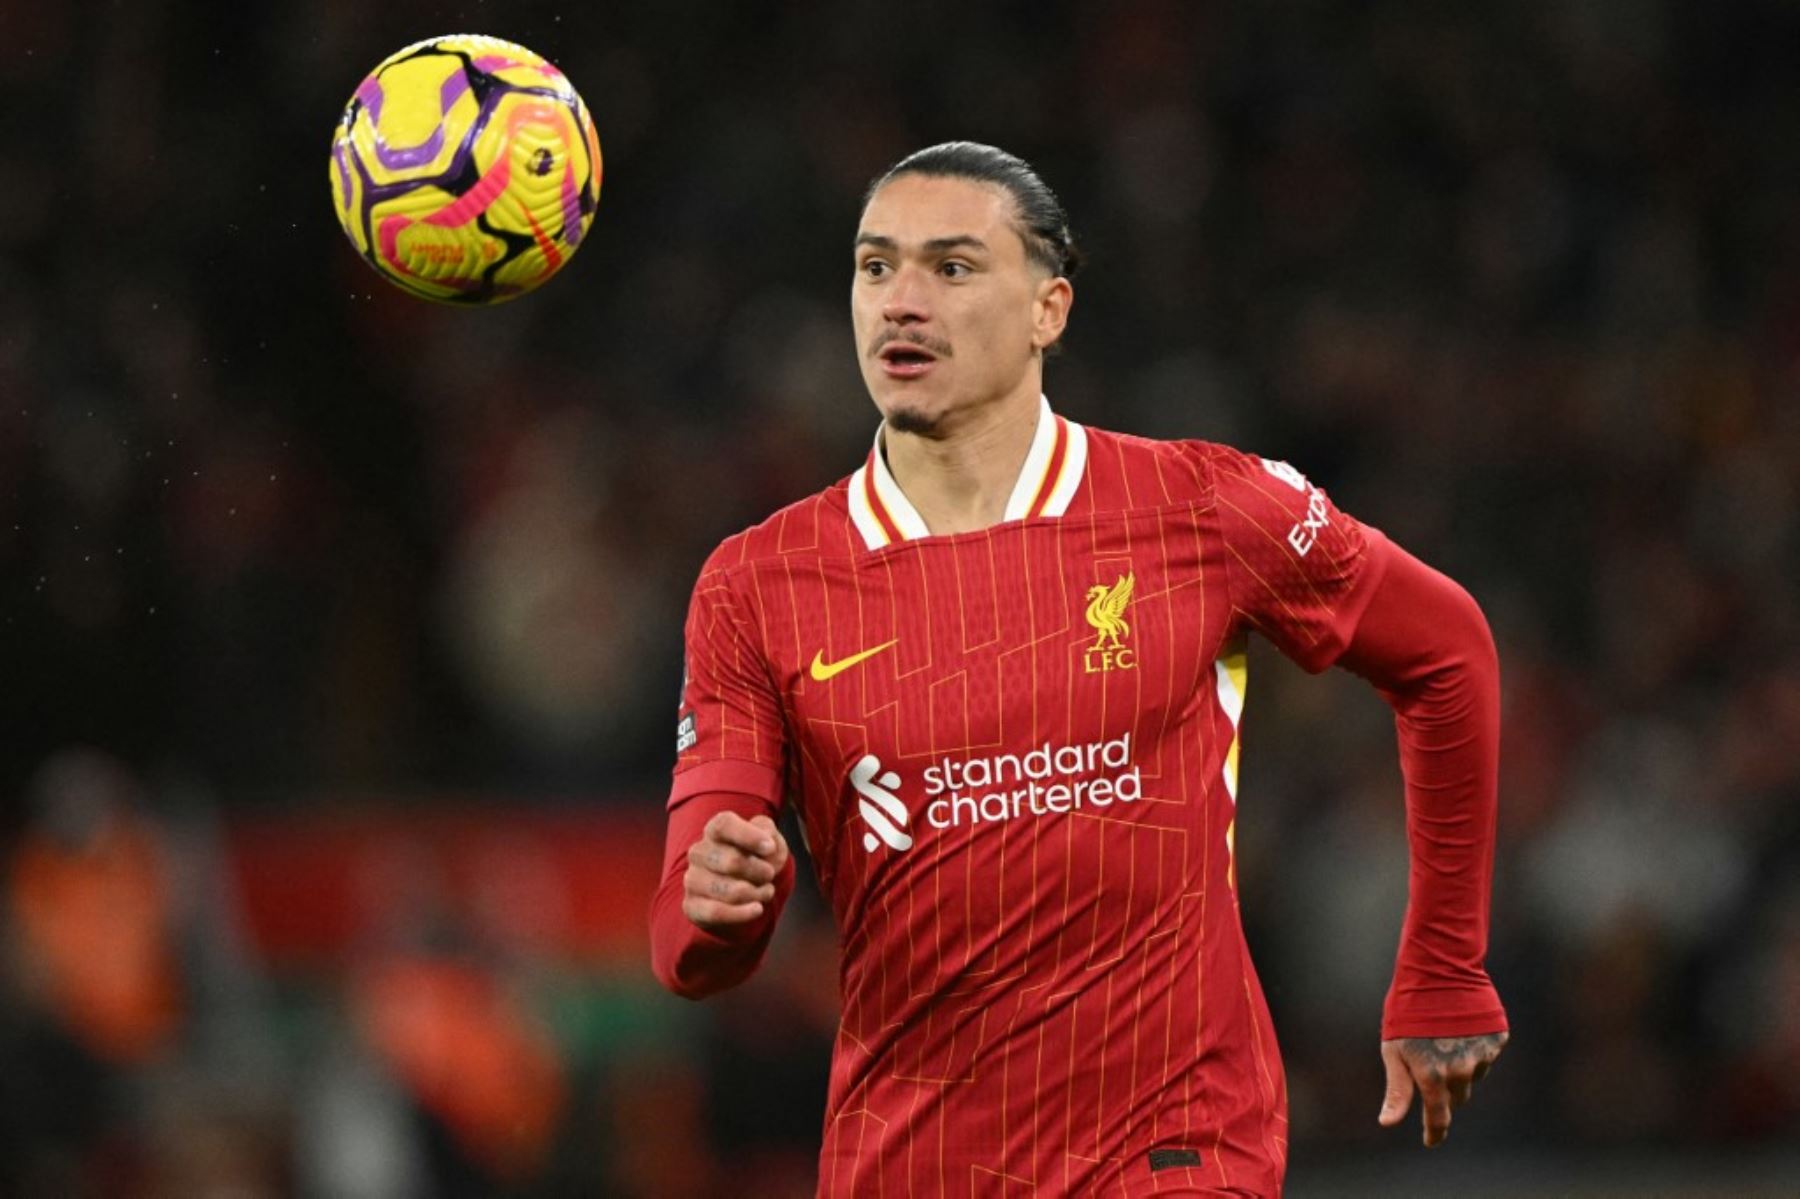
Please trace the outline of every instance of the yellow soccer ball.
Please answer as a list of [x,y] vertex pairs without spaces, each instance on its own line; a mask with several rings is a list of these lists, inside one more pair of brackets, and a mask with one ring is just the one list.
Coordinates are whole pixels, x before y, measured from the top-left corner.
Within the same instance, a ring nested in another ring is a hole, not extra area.
[[333,202],[340,224],[360,255],[385,279],[422,298],[453,304],[494,304],[534,290],[564,265],[584,240],[596,209],[603,170],[599,144],[585,104],[561,71],[525,47],[482,35],[456,35],[423,40],[388,57],[361,82],[346,107],[332,145],[330,169]]

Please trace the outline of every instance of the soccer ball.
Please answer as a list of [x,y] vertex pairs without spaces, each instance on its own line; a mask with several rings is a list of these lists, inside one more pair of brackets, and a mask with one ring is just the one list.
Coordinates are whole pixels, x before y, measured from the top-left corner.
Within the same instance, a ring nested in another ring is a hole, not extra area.
[[580,246],[596,210],[602,174],[600,147],[585,105],[563,73],[531,50],[496,38],[460,34],[420,41],[386,58],[361,82],[344,111],[333,143],[330,167],[332,195],[339,222],[359,253],[384,278],[419,297],[454,304],[494,304],[531,291],[557,272]]

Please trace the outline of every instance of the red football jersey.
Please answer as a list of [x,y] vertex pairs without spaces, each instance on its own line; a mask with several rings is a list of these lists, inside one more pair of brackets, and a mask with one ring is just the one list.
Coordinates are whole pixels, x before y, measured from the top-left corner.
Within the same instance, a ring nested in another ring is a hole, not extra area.
[[976,533],[932,537],[875,452],[853,476],[721,545],[694,590],[674,804],[700,792],[740,791],[793,807],[842,933],[842,1013],[831,1074],[818,1192],[825,1196],[1143,1195],[1209,1187],[1275,1194],[1286,1163],[1286,1092],[1273,1030],[1240,928],[1232,862],[1244,637],[1254,628],[1311,671],[1325,668],[1346,646],[1375,580],[1374,532],[1342,514],[1293,468],[1204,442],[1158,442],[1081,427],[1043,405],[1035,440],[1002,523]]

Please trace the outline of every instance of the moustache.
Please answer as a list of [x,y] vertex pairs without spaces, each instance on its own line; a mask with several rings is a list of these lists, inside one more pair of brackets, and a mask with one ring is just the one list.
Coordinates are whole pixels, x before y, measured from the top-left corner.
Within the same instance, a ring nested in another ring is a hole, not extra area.
[[948,342],[921,334],[905,332],[897,329],[887,329],[880,332],[872,342],[867,352],[869,357],[876,357],[887,344],[899,341],[918,346],[941,358],[949,358],[953,356],[953,350]]

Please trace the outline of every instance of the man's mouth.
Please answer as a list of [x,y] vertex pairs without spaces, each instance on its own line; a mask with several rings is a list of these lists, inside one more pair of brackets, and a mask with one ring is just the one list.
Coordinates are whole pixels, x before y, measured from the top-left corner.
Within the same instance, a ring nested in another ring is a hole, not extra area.
[[929,372],[939,358],[937,354],[915,343],[894,340],[877,353],[883,364],[884,373],[894,379],[912,379],[920,377]]

